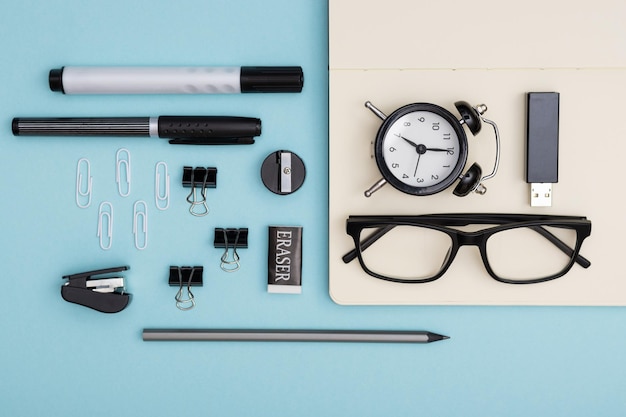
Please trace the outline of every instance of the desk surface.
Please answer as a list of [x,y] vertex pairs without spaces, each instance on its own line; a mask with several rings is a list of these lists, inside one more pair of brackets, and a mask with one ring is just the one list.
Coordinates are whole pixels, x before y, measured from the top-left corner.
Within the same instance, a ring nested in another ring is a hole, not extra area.
[[[313,0],[223,1],[184,0],[160,5],[144,0],[112,0],[105,3],[55,0],[40,2],[6,0],[0,18],[2,127],[0,162],[3,279],[5,284],[0,310],[2,318],[0,404],[2,415],[39,416],[226,415],[413,415],[417,412],[433,415],[622,415],[626,408],[623,398],[625,365],[620,359],[626,347],[622,308],[381,306],[340,306],[329,298],[327,213],[328,199],[328,93],[327,3]],[[48,91],[47,70],[65,65],[302,65],[306,84],[301,95],[196,96],[66,96]],[[190,148],[173,146],[158,140],[114,139],[42,139],[13,137],[9,125],[15,116],[132,116],[203,113],[260,117],[263,121],[263,133],[254,146],[237,148]],[[298,328],[431,330],[452,338],[428,345],[142,342],[141,329],[152,328]],[[109,316],[62,301],[60,293],[62,275],[127,264],[127,288],[134,297],[128,309]],[[303,294],[297,296],[266,293],[267,227],[273,223],[304,226]],[[277,149],[290,149],[302,157],[308,169],[304,186],[290,197],[274,196],[262,186],[258,170],[265,156]],[[220,169],[218,188],[207,193],[212,214],[199,220],[187,214],[186,190],[179,186],[183,165],[215,165]],[[204,265],[205,285],[195,291],[198,306],[188,313],[176,310],[173,289],[166,284],[170,265]],[[233,275],[219,270],[220,251],[212,246],[213,227],[249,227],[249,248],[240,251],[243,269]],[[76,162],[83,157],[91,159],[95,201],[89,209],[81,210],[74,203]],[[109,199],[115,208],[113,249],[102,252],[96,238],[97,202]],[[172,199],[169,210],[159,213],[152,205],[155,163],[162,160],[170,167]],[[136,251],[132,239],[132,204],[141,198],[149,202],[149,248]],[[115,152],[123,146],[132,153],[133,191],[129,198],[118,197],[115,183]]]

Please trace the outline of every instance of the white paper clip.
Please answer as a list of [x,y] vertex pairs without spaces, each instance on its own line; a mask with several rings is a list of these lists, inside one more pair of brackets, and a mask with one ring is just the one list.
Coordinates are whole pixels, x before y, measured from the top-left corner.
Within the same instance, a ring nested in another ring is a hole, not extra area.
[[[155,204],[158,210],[162,211],[168,209],[169,205],[170,183],[170,177],[168,173],[168,167],[166,163],[161,161],[156,164],[155,169]],[[163,193],[160,192],[163,188]]]
[[79,208],[87,208],[91,205],[92,187],[92,177],[90,171],[90,164],[89,160],[85,158],[78,159],[76,175],[76,186],[75,199],[76,203]]
[[[133,230],[135,246],[138,250],[143,250],[147,248],[148,242],[148,220],[147,205],[144,200],[139,200],[134,203],[133,210]],[[141,220],[141,231],[139,224]]]
[[[98,222],[97,235],[99,239],[100,248],[104,250],[108,250],[112,247],[113,230],[113,207],[110,202],[104,201],[99,205]],[[106,223],[107,231],[106,236],[103,232],[104,223]]]
[[[130,195],[131,189],[131,156],[129,151],[125,148],[120,148],[116,154],[116,182],[118,187],[118,191],[121,197],[126,197]],[[126,192],[122,184],[122,168],[123,166],[125,183]]]

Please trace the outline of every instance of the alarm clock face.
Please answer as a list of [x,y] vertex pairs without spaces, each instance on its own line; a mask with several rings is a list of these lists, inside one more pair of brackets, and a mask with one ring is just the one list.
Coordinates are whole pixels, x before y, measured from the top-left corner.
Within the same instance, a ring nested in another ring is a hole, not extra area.
[[375,143],[375,155],[378,167],[385,180],[401,191],[415,195],[427,195],[439,192],[451,185],[459,177],[467,159],[467,138],[459,121],[447,110],[430,103],[415,103],[400,108],[386,118],[378,133]]

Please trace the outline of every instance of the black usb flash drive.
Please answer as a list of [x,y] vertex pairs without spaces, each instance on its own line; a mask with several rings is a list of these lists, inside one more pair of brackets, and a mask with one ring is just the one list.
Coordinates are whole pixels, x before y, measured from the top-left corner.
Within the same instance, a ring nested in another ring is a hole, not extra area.
[[559,92],[532,92],[527,94],[527,106],[526,181],[531,184],[531,193],[530,198],[531,206],[552,206],[553,183],[558,182],[559,117]]

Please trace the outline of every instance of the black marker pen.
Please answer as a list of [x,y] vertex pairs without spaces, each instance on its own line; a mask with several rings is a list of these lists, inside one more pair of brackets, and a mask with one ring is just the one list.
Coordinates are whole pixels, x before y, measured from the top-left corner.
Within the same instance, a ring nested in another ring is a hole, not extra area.
[[170,139],[170,144],[213,145],[253,144],[255,136],[261,135],[261,120],[256,118],[225,116],[160,116],[158,117],[115,117],[93,118],[14,118],[12,122],[12,130],[15,136],[89,136],[142,137],[154,137]]
[[52,69],[49,74],[49,83],[51,90],[71,94],[212,94],[301,92],[303,85],[303,72],[301,67],[295,66],[278,67],[256,66],[228,67],[112,67],[66,66],[59,69]]

